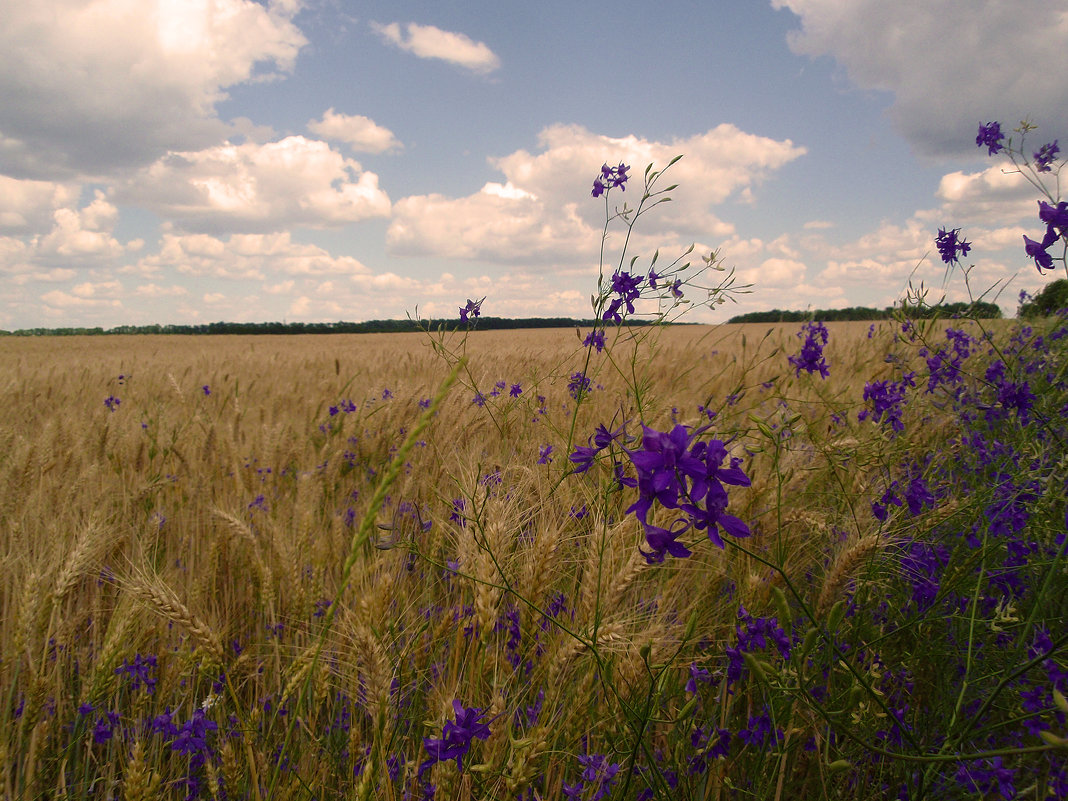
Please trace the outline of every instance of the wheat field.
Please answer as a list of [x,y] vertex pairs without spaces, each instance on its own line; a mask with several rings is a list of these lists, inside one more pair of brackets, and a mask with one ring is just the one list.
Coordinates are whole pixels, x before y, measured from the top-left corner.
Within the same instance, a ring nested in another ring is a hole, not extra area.
[[[846,797],[859,776],[878,777],[883,767],[828,771],[841,740],[821,717],[798,701],[784,720],[777,750],[750,772],[755,746],[716,760],[697,734],[757,715],[776,680],[786,687],[790,669],[752,658],[744,687],[711,678],[744,613],[797,621],[798,641],[814,619],[842,618],[843,602],[881,593],[897,572],[890,560],[912,522],[886,526],[869,512],[904,455],[945,440],[953,423],[938,405],[909,407],[907,439],[857,421],[866,382],[891,373],[886,353],[904,347],[899,327],[884,323],[829,323],[828,380],[797,374],[786,360],[800,345],[796,324],[619,329],[603,354],[582,347],[583,330],[556,330],[290,337],[93,337],[0,339],[0,465],[0,750],[4,798],[508,798],[673,797]],[[636,448],[644,425],[663,431],[675,424],[710,427],[752,479],[749,487],[731,487],[729,511],[751,527],[744,550],[691,537],[692,557],[649,565],[625,485],[611,479],[611,464],[577,475],[567,457],[601,426],[625,430],[613,453]],[[460,700],[489,725],[459,758],[427,759],[429,745],[458,714]],[[948,502],[927,513],[932,528],[956,513]],[[591,379],[588,391],[569,387],[577,370]],[[682,770],[697,757],[712,764],[699,774]],[[946,326],[938,322],[920,332],[934,342]],[[573,788],[585,769],[586,796]],[[453,364],[456,383],[440,393]]]

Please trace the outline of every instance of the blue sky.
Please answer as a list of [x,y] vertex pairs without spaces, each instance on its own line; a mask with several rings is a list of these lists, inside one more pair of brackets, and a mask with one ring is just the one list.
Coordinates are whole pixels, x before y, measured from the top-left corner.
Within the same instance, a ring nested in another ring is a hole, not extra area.
[[[960,227],[973,246],[971,284],[978,293],[1011,276],[999,302],[1012,314],[1020,290],[1036,291],[1057,275],[1040,276],[1023,251],[1023,234],[1040,239],[1035,190],[974,144],[978,123],[999,119],[1008,130],[1026,116],[1039,126],[1028,147],[1068,135],[1068,19],[1068,8],[1043,0],[748,0],[737,2],[350,3],[343,0],[9,0],[0,36],[0,328],[277,320],[329,321],[454,315],[467,298],[487,296],[483,313],[498,316],[589,316],[605,206],[589,194],[601,163],[630,163],[633,174],[682,154],[672,171],[676,199],[641,220],[632,252],[640,257],[715,250],[753,291],[716,310],[697,310],[692,320],[716,321],[746,310],[892,304],[911,280],[942,290],[945,273],[932,244],[939,227]],[[967,297],[959,272],[944,287],[950,301]],[[635,180],[621,200],[635,200]]]

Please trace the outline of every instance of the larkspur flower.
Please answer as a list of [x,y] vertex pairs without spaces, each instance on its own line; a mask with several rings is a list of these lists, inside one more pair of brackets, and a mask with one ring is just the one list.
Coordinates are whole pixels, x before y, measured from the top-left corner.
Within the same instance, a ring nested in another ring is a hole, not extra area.
[[1057,237],[1052,226],[1049,226],[1045,236],[1041,242],[1037,242],[1024,235],[1025,251],[1027,256],[1033,259],[1040,274],[1045,270],[1053,270],[1053,256],[1048,252],[1048,248],[1056,241]]
[[943,228],[938,231],[936,239],[936,246],[944,263],[948,265],[959,264],[960,257],[967,255],[971,247],[970,243],[958,237],[959,228],[947,231]]
[[594,180],[593,184],[592,197],[599,197],[604,194],[607,190],[614,188],[619,188],[625,192],[625,185],[629,177],[626,172],[631,168],[621,162],[617,167],[608,167],[607,162],[602,166],[600,175]]
[[980,124],[976,141],[977,147],[988,146],[988,155],[994,155],[1003,150],[1005,146],[1000,142],[1005,136],[1001,131],[999,123],[995,121],[984,125]]
[[520,383],[515,383],[510,385],[509,396],[513,398],[517,398],[521,396],[523,391]]
[[116,411],[121,403],[120,399],[111,395],[109,395],[104,401],[104,405],[112,412]]
[[481,721],[483,713],[480,708],[465,708],[460,700],[456,699],[453,703],[456,719],[446,721],[443,728],[443,736],[439,738],[424,738],[424,747],[430,758],[420,765],[419,774],[421,775],[437,762],[455,759],[458,771],[462,772],[462,760],[469,750],[473,739],[487,740],[491,732],[488,724]]
[[113,670],[116,675],[126,674],[130,679],[130,690],[138,690],[143,684],[148,693],[152,693],[156,686],[156,680],[151,673],[157,668],[157,658],[153,655],[143,656],[137,652],[133,661],[124,660],[122,666]]
[[798,338],[805,334],[805,339],[800,354],[788,357],[789,363],[796,368],[796,375],[800,377],[800,372],[804,370],[809,373],[819,372],[822,378],[826,379],[829,375],[829,367],[824,357],[823,348],[827,344],[829,335],[827,330],[822,322],[809,322],[802,330],[797,333]]
[[577,371],[570,376],[568,387],[569,395],[576,400],[582,400],[591,390],[592,380],[581,371]]
[[584,347],[594,347],[597,352],[602,352],[605,346],[605,335],[603,330],[595,329],[588,334],[582,343]]
[[1050,172],[1052,167],[1049,167],[1059,153],[1058,139],[1046,144],[1033,154],[1035,162],[1035,167],[1038,172]]
[[487,296],[482,296],[484,297],[476,301],[468,299],[466,306],[459,308],[460,322],[469,322],[474,318],[479,318],[482,304]]
[[546,444],[545,446],[539,449],[539,458],[537,461],[538,464],[548,464],[552,462],[552,456],[553,446],[550,444]]

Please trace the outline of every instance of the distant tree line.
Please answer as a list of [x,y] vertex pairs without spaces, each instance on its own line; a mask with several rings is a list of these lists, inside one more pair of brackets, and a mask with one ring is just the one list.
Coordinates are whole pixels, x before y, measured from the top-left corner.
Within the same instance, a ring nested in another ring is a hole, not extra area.
[[967,315],[983,319],[998,319],[1003,316],[998,304],[979,301],[974,303],[957,302],[932,306],[907,305],[903,307],[888,307],[881,309],[866,307],[854,307],[809,311],[793,311],[775,310],[742,314],[731,318],[727,323],[773,323],[778,322],[789,323],[816,320],[827,322],[834,321],[875,321],[891,319],[895,313],[902,311],[910,317],[915,318],[948,317]]
[[1018,317],[1030,319],[1035,317],[1052,315],[1063,309],[1068,309],[1068,279],[1058,279],[1046,285],[1040,293],[1029,300],[1022,303],[1018,310]]
[[[133,334],[217,335],[226,334],[265,335],[386,333],[413,332],[425,329],[427,322],[435,330],[444,325],[450,328],[463,326],[455,319],[441,319],[418,321],[406,320],[378,320],[363,322],[331,322],[327,323],[283,322],[246,323],[236,322],[218,322],[203,324],[125,325],[107,329],[100,327],[76,327],[19,329],[12,332],[0,331],[0,335],[21,336],[78,336]],[[491,317],[480,317],[473,327],[477,330],[490,330],[539,328],[593,327],[597,321],[568,318],[529,318],[515,319]],[[628,325],[647,325],[650,321],[629,319]]]

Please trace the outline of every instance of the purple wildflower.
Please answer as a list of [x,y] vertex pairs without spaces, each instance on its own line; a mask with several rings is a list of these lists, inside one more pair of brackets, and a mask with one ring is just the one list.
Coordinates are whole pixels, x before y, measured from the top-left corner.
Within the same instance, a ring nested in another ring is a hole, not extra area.
[[977,147],[988,146],[988,155],[994,155],[1005,148],[1001,142],[1005,135],[1001,131],[999,123],[995,121],[984,125],[980,124],[976,141]]
[[827,344],[829,335],[826,328],[822,322],[809,322],[802,330],[797,333],[798,337],[805,335],[805,340],[799,355],[788,357],[789,363],[796,368],[796,374],[798,377],[803,369],[810,374],[818,371],[824,380],[829,376],[829,368],[823,353],[823,348]]
[[602,352],[605,346],[605,338],[604,331],[595,329],[588,334],[582,343],[584,347],[588,347],[593,346],[598,352]]
[[480,316],[481,306],[485,299],[485,296],[477,301],[468,299],[465,307],[459,307],[460,322],[469,322],[471,318],[477,318]]
[[938,231],[936,239],[936,246],[944,263],[948,265],[959,264],[959,258],[968,254],[971,246],[967,241],[958,238],[959,228],[947,231],[943,228]]
[[458,770],[462,772],[462,759],[468,753],[472,740],[476,738],[484,740],[490,736],[489,725],[480,721],[483,713],[480,708],[465,708],[458,698],[452,703],[456,714],[456,721],[448,720],[444,725],[442,738],[424,738],[424,747],[430,758],[420,765],[419,774],[423,773],[436,762],[455,759]]
[[1035,167],[1038,172],[1051,172],[1051,164],[1059,152],[1058,140],[1054,140],[1052,143],[1048,143],[1042,146],[1038,151],[1033,154],[1035,162]]

